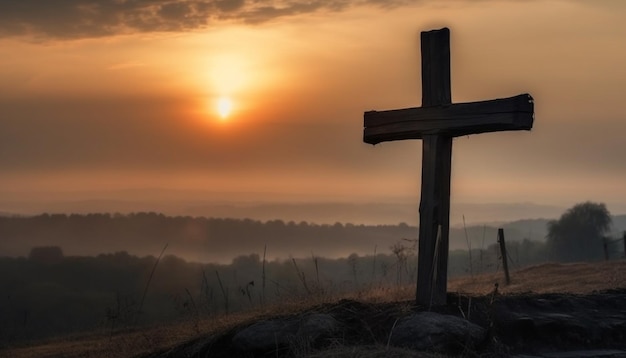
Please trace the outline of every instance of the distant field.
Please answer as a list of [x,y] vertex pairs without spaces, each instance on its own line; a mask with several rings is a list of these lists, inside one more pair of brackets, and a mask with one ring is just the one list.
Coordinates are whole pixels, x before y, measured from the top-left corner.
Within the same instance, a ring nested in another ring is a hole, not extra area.
[[495,282],[499,282],[499,293],[520,293],[524,292],[547,293],[590,293],[594,291],[626,287],[626,260],[622,259],[613,261],[593,263],[576,263],[568,264],[546,263],[511,272],[511,283],[508,287],[504,285],[504,276],[502,272],[495,274],[483,274],[472,279],[467,277],[449,280],[448,290],[452,292],[457,291],[475,294],[485,294],[493,290]]
[[[131,357],[175,345],[191,339],[200,334],[208,334],[221,331],[243,322],[279,313],[282,314],[299,311],[322,302],[331,302],[340,298],[336,297],[319,296],[305,302],[289,302],[277,307],[269,307],[198,322],[184,322],[176,325],[156,327],[139,331],[116,332],[111,336],[108,332],[61,338],[45,342],[41,342],[28,347],[15,347],[0,351],[1,357]],[[494,290],[494,283],[499,282],[498,293],[511,294],[527,292],[544,293],[587,293],[615,288],[626,288],[626,259],[607,262],[591,263],[559,264],[551,263],[526,268],[511,272],[511,285],[505,286],[502,272],[449,280],[449,291],[478,295],[488,294]],[[406,300],[411,300],[414,293],[414,285],[399,289],[376,289],[355,293],[350,298],[366,301],[385,302],[397,302],[406,306]]]

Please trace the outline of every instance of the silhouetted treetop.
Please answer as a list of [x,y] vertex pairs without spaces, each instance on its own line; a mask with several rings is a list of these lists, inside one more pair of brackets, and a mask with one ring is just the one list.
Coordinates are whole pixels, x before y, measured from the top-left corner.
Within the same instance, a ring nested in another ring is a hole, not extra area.
[[604,203],[595,203],[587,201],[587,202],[577,204],[570,208],[557,220],[553,220],[548,223],[548,230],[547,243],[554,258],[559,260],[571,262],[573,261],[596,260],[602,258],[603,252],[603,237],[610,229],[612,220],[611,216]]

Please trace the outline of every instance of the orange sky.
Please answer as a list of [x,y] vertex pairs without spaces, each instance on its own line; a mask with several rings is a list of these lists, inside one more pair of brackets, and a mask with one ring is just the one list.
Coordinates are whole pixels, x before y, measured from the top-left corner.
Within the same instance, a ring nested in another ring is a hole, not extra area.
[[[624,142],[626,127],[622,96],[626,91],[625,1],[421,1],[408,5],[400,1],[264,1],[224,0],[218,1],[174,0],[125,2],[67,1],[62,4],[27,0],[0,3],[0,212],[25,212],[22,202],[35,203],[28,210],[48,211],[44,198],[63,197],[73,200],[101,198],[118,190],[147,188],[206,191],[198,200],[248,202],[263,201],[419,202],[420,141],[385,143],[373,147],[362,143],[363,111],[420,106],[419,31],[447,26],[451,28],[453,102],[461,102],[506,97],[528,92],[535,97],[536,121],[532,132],[496,133],[457,138],[453,146],[452,206],[462,203],[529,203],[567,207],[584,200],[604,201],[614,214],[626,213]],[[232,113],[222,121],[215,105],[220,97],[228,97],[233,103]]]

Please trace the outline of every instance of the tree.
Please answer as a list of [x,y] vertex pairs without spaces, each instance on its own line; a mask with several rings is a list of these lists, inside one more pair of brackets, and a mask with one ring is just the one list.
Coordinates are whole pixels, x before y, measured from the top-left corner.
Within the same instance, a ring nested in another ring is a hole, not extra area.
[[548,223],[548,229],[547,244],[553,258],[562,261],[568,262],[603,259],[603,236],[609,229],[611,225],[611,216],[604,203],[588,202],[576,204],[565,212],[558,220],[553,220]]
[[40,247],[34,247],[30,250],[29,257],[30,260],[46,264],[57,263],[64,259],[63,252],[61,248],[57,246],[42,246]]

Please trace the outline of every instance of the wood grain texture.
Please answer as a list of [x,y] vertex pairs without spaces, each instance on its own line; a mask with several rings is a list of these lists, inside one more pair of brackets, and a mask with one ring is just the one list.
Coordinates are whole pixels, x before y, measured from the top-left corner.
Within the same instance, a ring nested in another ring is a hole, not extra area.
[[[416,291],[416,303],[428,306],[445,304],[447,296],[447,281],[449,220],[452,138],[433,133],[425,136],[423,141],[422,162],[422,182],[419,211],[420,217],[418,263],[418,277]],[[451,103],[450,60],[450,34],[448,28],[421,33],[422,67],[422,103],[431,108],[448,107]]]
[[412,108],[383,111],[370,111],[364,113],[364,143],[375,144],[386,141],[410,139],[422,139],[427,135],[441,135],[453,137],[490,132],[521,130],[531,130],[534,120],[534,105],[532,97],[527,93],[512,97],[486,101],[445,105],[435,105],[428,107]]
[[450,32],[448,28],[441,28],[443,29],[422,32],[420,38],[421,45],[422,89],[422,107],[448,104],[452,103],[451,98],[450,52]]

